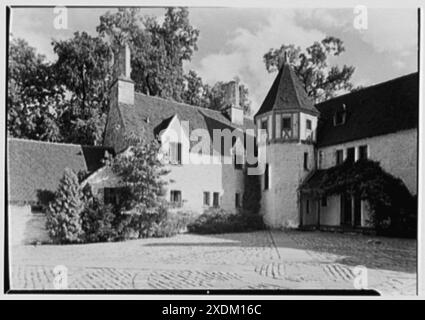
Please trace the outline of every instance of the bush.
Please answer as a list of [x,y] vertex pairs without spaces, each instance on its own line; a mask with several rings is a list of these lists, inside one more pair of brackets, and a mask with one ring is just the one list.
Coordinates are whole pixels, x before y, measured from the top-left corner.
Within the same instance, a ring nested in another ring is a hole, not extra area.
[[80,215],[84,208],[82,199],[82,195],[77,176],[71,169],[65,169],[64,175],[60,181],[57,192],[55,194],[54,200],[51,202],[48,208],[46,218],[46,228],[50,236],[54,243],[72,243],[81,242],[81,238],[83,233]]
[[201,234],[216,234],[221,233],[244,232],[264,229],[264,224],[261,216],[248,213],[242,213],[232,214],[227,212],[222,209],[209,209],[198,217],[194,222],[189,224],[187,228],[189,232]]
[[114,227],[114,222],[116,215],[111,205],[103,205],[97,198],[93,196],[91,186],[87,185],[83,188],[84,209],[81,214],[82,226],[84,234],[82,238],[82,242],[91,242],[112,241],[116,239],[117,233]]
[[148,236],[151,237],[169,237],[183,232],[187,230],[188,224],[192,222],[193,218],[193,213],[182,211],[177,212],[169,212],[165,218],[158,222],[154,223],[152,227]]

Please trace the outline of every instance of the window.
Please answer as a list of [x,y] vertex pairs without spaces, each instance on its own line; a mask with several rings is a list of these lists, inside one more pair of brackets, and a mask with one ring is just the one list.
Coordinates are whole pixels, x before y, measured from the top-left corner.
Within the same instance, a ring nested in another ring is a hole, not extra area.
[[347,151],[347,157],[346,161],[350,163],[354,163],[355,159],[355,149],[353,146],[352,148],[348,148]]
[[334,116],[334,126],[344,125],[343,124],[345,123],[346,119],[346,112],[344,111],[337,111]]
[[321,205],[322,207],[326,207],[327,205],[327,197],[323,196],[321,199]]
[[203,205],[206,206],[210,206],[210,192],[203,192]]
[[368,158],[368,149],[367,145],[362,145],[364,146],[359,146],[359,160],[363,160]]
[[218,192],[214,192],[213,195],[213,207],[219,207],[219,194]]
[[115,205],[119,204],[120,196],[119,198],[120,188],[104,188],[104,204],[110,204]]
[[307,119],[306,122],[306,128],[307,130],[311,130],[312,126],[312,124],[311,120]]
[[336,153],[336,165],[342,164],[343,162],[343,150],[337,150]]
[[308,170],[308,154],[306,151],[304,154],[304,170]]
[[269,188],[269,164],[267,164],[265,165],[264,180],[264,190],[268,190]]
[[306,200],[306,213],[309,214],[310,212],[310,201],[308,200]]
[[177,207],[181,207],[182,203],[181,191],[175,190],[171,190],[170,195],[170,200],[171,204],[172,204]]
[[291,118],[289,117],[283,117],[282,120],[282,130],[291,130]]
[[235,154],[234,157],[234,168],[238,170],[242,170],[243,169],[244,157],[241,155],[239,155]]
[[235,206],[236,208],[240,208],[242,207],[241,194],[239,193],[235,193]]
[[182,162],[182,147],[181,143],[177,142],[170,142],[170,162],[176,164],[181,164]]

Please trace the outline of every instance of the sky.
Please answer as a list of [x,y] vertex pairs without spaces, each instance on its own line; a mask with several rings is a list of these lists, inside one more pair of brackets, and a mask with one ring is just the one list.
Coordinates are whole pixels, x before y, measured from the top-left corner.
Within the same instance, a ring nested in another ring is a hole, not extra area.
[[[208,83],[212,85],[217,81],[229,81],[236,76],[248,87],[252,103],[251,107],[254,113],[258,110],[266,95],[276,74],[267,72],[263,60],[263,55],[271,48],[278,48],[283,44],[294,44],[303,48],[328,36],[338,37],[344,42],[345,52],[341,55],[331,59],[331,64],[344,65],[353,65],[356,69],[352,78],[353,85],[368,86],[417,71],[418,35],[417,10],[412,8],[406,9],[375,9],[371,8],[367,10],[367,29],[361,30],[354,27],[355,14],[352,9],[331,9],[245,8],[189,8],[191,24],[200,30],[198,49],[194,54],[191,61],[184,65],[185,71],[193,69]],[[75,31],[85,31],[95,36],[100,15],[114,8],[68,8],[67,13],[67,29],[55,29],[53,21],[57,15],[52,8],[12,8],[10,31],[14,37],[23,38],[51,61],[56,59],[51,46],[51,39],[69,39]],[[164,13],[164,8],[143,8],[143,14],[155,16],[160,20]]]

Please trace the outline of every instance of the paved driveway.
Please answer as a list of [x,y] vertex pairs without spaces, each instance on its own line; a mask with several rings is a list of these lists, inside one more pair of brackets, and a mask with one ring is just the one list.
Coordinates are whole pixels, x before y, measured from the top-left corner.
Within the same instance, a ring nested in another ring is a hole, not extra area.
[[16,289],[54,289],[55,267],[61,264],[67,268],[67,283],[69,289],[318,289],[353,289],[358,272],[367,272],[367,286],[378,290],[383,294],[400,295],[416,294],[416,240],[396,239],[358,235],[319,232],[279,231],[262,231],[258,232],[204,236],[185,234],[170,238],[133,240],[124,242],[58,246],[52,245],[11,247],[11,288]]

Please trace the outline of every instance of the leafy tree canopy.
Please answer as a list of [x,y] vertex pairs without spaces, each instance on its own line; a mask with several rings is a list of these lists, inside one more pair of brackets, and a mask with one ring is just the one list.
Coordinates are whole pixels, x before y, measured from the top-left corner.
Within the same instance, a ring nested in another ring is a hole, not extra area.
[[313,98],[316,103],[326,100],[335,96],[339,91],[349,91],[354,87],[350,81],[355,69],[353,66],[344,65],[340,67],[336,65],[329,66],[329,58],[338,56],[345,51],[343,41],[335,37],[329,36],[319,42],[315,42],[304,50],[293,44],[282,44],[280,48],[276,49],[270,49],[263,57],[267,71],[275,73],[282,62],[282,58],[286,53],[288,62],[292,65],[296,74],[304,85],[309,96]]

